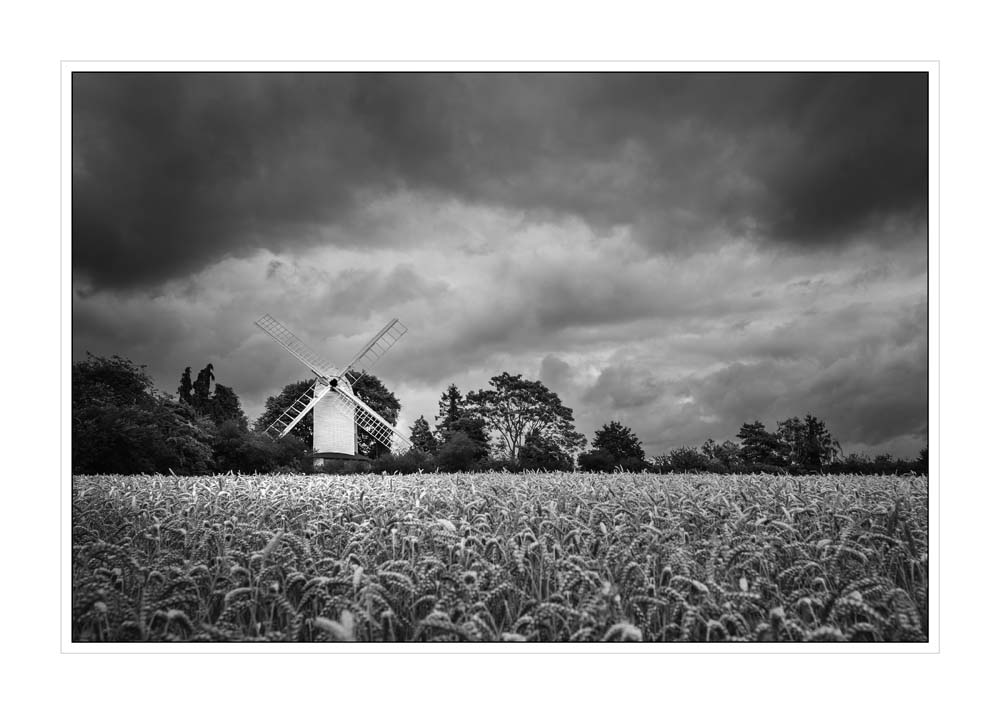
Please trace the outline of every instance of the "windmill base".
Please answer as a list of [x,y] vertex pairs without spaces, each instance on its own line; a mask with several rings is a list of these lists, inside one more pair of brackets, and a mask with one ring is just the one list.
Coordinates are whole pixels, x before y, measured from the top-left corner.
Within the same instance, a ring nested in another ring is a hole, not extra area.
[[328,466],[344,466],[363,467],[370,463],[371,459],[369,457],[359,454],[352,454],[337,452],[317,452],[308,456],[312,461],[313,468],[318,471],[322,470]]

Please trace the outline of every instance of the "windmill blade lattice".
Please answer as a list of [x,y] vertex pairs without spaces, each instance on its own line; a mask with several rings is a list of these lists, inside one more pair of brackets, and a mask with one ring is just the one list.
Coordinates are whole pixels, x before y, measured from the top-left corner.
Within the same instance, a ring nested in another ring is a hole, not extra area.
[[337,373],[337,369],[333,363],[327,360],[310,348],[273,317],[266,313],[254,323],[286,350],[294,356],[316,375],[324,380]]
[[304,417],[331,389],[329,385],[323,385],[318,379],[301,395],[270,425],[265,429],[265,433],[275,438],[281,438],[290,432]]
[[354,409],[354,415],[357,425],[393,452],[401,452],[412,448],[412,442],[391,425],[380,415],[360,399],[337,388],[332,390],[332,394],[336,396],[346,407]]
[[353,387],[359,377],[348,373],[359,366],[361,370],[370,369],[407,331],[407,327],[397,319],[393,319],[363,347],[344,369],[341,373]]

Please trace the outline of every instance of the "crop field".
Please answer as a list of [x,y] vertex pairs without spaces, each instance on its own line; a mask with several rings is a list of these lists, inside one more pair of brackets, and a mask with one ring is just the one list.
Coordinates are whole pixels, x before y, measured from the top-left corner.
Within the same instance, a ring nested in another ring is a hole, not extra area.
[[583,642],[618,641],[686,642],[927,641],[928,613],[928,486],[926,477],[503,473],[474,474],[228,476],[224,477],[80,476],[73,477],[72,634],[73,641],[250,641],[273,642],[393,641],[397,642],[534,641]]

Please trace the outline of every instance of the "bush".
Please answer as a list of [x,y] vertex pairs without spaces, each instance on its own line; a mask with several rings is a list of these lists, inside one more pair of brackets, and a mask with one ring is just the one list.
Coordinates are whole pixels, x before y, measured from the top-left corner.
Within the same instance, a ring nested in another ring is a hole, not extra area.
[[556,441],[541,434],[536,431],[532,431],[527,435],[518,455],[517,465],[522,470],[569,471],[573,470],[573,462],[572,457],[561,449]]
[[602,449],[599,449],[581,454],[578,458],[578,463],[581,470],[595,472],[610,472],[614,470],[616,465],[615,457],[610,453]]
[[517,473],[523,470],[519,463],[506,458],[487,457],[476,462],[473,467],[473,471],[486,473],[491,472],[502,472]]
[[438,467],[446,471],[469,471],[482,457],[482,445],[472,440],[464,431],[454,431],[448,434],[447,439],[438,451],[437,458]]
[[433,472],[436,466],[433,455],[415,448],[399,455],[390,454],[379,457],[371,462],[371,471],[378,473],[400,473],[405,474],[421,472]]

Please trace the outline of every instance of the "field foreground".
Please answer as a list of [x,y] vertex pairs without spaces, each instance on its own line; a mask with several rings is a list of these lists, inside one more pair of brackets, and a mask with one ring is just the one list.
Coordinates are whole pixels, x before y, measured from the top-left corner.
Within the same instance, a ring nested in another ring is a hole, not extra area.
[[78,476],[73,478],[72,633],[73,641],[684,641],[927,641],[928,505],[926,477],[858,476],[752,476],[548,473],[528,474],[475,474],[230,476],[226,477]]

